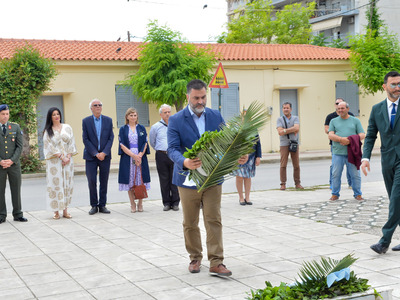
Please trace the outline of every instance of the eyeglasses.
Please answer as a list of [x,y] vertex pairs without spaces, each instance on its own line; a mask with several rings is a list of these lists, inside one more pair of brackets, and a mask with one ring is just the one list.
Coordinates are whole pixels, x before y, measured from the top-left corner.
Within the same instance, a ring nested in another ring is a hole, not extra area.
[[391,84],[388,85],[393,89],[397,87],[399,87],[400,89],[400,83],[394,83],[396,84],[391,83]]
[[102,104],[94,104],[91,106],[96,107],[102,107]]
[[337,105],[341,102],[336,102],[335,105]]

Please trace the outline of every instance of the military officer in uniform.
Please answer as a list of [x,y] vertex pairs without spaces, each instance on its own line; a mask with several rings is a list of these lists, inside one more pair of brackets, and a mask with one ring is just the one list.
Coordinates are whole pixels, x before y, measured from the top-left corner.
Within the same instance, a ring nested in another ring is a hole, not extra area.
[[13,209],[13,215],[14,221],[27,222],[28,220],[23,217],[23,213],[21,210],[21,177],[20,156],[22,151],[23,143],[22,133],[19,125],[15,123],[9,122],[9,107],[5,104],[1,104],[0,107],[0,224],[6,221],[7,213],[5,198],[6,181],[8,176],[10,186]]

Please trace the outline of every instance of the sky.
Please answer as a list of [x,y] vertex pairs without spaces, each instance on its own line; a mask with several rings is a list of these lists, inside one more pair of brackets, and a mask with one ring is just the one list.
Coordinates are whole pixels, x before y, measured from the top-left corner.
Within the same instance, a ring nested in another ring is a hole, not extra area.
[[166,25],[174,31],[179,31],[185,39],[191,42],[200,42],[215,41],[215,37],[225,31],[227,4],[225,0],[83,0],[0,0],[0,38],[29,39],[107,41],[115,41],[119,38],[123,41],[128,41],[128,30],[132,41],[142,41],[147,32],[147,25],[150,20],[158,20],[158,25]]

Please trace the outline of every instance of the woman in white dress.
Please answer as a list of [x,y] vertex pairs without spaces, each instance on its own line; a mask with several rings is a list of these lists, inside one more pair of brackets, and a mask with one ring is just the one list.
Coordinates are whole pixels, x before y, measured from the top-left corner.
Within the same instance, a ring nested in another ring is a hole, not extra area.
[[70,219],[71,217],[67,210],[68,206],[71,202],[73,190],[73,177],[74,173],[72,156],[77,154],[72,128],[67,124],[61,124],[62,118],[60,109],[53,107],[48,110],[45,127],[43,132],[44,154],[46,161],[47,192],[46,197],[48,208],[54,211],[53,219],[60,219],[59,209],[63,211],[63,217]]

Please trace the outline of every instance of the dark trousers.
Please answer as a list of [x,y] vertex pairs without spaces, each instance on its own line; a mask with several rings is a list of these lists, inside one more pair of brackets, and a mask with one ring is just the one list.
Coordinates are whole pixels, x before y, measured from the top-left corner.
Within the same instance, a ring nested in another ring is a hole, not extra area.
[[13,211],[12,213],[14,218],[18,218],[23,216],[23,213],[21,209],[21,171],[20,164],[12,164],[11,167],[4,169],[0,166],[0,218],[7,218],[7,211],[5,197],[6,182],[8,176],[10,186],[11,194],[11,198],[13,207]]
[[162,198],[163,204],[165,206],[178,206],[180,202],[179,192],[176,185],[172,184],[173,171],[174,163],[171,161],[166,153],[162,151],[156,151],[155,157],[156,161],[157,170],[159,178]]
[[389,198],[389,214],[388,219],[386,223],[382,229],[383,236],[379,242],[384,246],[389,246],[394,232],[396,228],[400,225],[400,160],[397,156],[394,166],[390,166],[389,168],[385,168],[382,164],[382,171],[386,188]]
[[[93,207],[97,206],[102,207],[106,206],[107,198],[107,193],[110,165],[111,159],[106,159],[101,161],[96,158],[92,160],[86,160],[86,164],[85,164],[89,190],[90,196],[90,205]],[[99,168],[99,181],[100,185],[99,192],[99,197],[97,191],[97,171]]]

